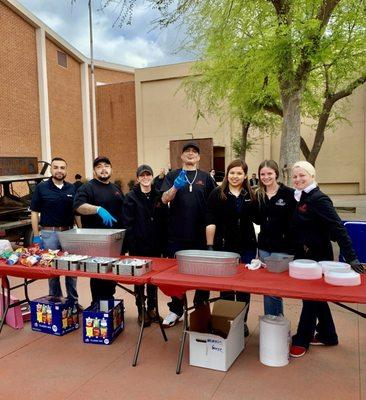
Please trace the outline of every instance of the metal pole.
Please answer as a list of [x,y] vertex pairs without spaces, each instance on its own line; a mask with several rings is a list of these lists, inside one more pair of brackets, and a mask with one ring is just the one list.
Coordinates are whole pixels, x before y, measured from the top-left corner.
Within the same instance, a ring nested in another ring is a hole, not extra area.
[[93,133],[93,137],[94,157],[98,157],[98,148],[97,129],[96,106],[95,82],[94,69],[93,46],[93,39],[92,16],[92,0],[88,0],[89,14],[89,21],[90,43],[90,60],[91,82],[91,86],[92,108],[92,119]]

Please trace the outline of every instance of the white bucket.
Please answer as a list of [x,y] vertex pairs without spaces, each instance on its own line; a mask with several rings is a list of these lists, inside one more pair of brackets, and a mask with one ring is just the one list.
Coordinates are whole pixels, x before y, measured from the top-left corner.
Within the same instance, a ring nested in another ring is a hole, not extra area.
[[264,315],[259,317],[260,325],[260,362],[265,365],[275,367],[279,367],[287,365],[289,362],[289,346],[291,338],[290,329],[290,321],[281,316]]

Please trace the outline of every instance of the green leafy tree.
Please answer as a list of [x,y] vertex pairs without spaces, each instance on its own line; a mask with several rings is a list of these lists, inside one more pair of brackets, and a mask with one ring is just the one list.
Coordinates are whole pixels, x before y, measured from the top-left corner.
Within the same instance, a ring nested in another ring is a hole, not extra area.
[[[172,0],[147,0],[149,4],[160,12],[160,17],[154,22],[163,27],[180,21],[186,26],[191,39],[191,48],[195,50],[202,62],[198,63],[195,72],[201,74],[201,94],[207,96],[209,103],[220,104],[220,100],[228,102],[230,112],[244,118],[249,123],[279,117],[282,125],[281,131],[280,166],[286,180],[292,164],[299,159],[301,149],[306,159],[314,164],[324,141],[324,133],[342,114],[342,109],[336,103],[352,94],[354,90],[366,81],[366,0]],[[310,117],[316,121],[314,141],[309,145],[301,136],[301,118]],[[120,6],[124,21],[130,21],[135,0],[115,0]]]

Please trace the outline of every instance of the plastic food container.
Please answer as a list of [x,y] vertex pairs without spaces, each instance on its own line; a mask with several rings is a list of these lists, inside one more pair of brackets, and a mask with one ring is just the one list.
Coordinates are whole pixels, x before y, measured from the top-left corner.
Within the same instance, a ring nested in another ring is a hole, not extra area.
[[322,269],[320,265],[316,261],[312,260],[304,259],[298,259],[289,263],[289,276],[298,279],[310,280],[321,279],[322,277]]
[[57,269],[66,270],[71,270],[75,271],[80,269],[80,261],[84,260],[88,258],[88,256],[77,255],[73,254],[69,254],[62,256],[58,257],[52,261],[53,266]]
[[289,262],[293,261],[294,256],[283,253],[277,253],[264,258],[264,262],[268,271],[271,272],[279,273],[285,271],[289,269]]
[[230,276],[234,275],[238,272],[238,268],[240,257],[239,253],[204,250],[183,250],[177,252],[175,255],[178,261],[178,268],[179,272],[186,274],[213,276]]
[[320,261],[319,263],[322,268],[322,270],[323,274],[324,274],[330,270],[347,271],[351,271],[351,269],[350,264],[344,263],[345,262],[329,261]]
[[114,274],[122,275],[135,276],[140,276],[147,273],[151,271],[152,262],[151,260],[133,259],[126,259],[117,261],[112,264],[112,270]]
[[107,273],[112,271],[112,263],[119,260],[117,258],[105,257],[90,257],[80,262],[80,268],[81,270],[86,272],[101,273]]
[[326,283],[336,286],[356,286],[361,284],[361,278],[359,274],[352,270],[346,271],[348,270],[331,269],[324,273],[324,279]]
[[61,244],[62,250],[74,254],[88,254],[89,256],[120,257],[122,246],[125,233],[125,229],[89,229],[78,228],[74,229],[58,232],[57,232]]

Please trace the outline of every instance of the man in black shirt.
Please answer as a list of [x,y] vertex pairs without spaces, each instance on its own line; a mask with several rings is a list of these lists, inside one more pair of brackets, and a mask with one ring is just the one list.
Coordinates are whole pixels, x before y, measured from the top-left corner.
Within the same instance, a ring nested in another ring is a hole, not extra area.
[[[67,162],[61,158],[57,157],[51,161],[51,178],[37,185],[32,197],[31,208],[31,219],[34,236],[33,243],[37,243],[42,247],[46,249],[61,249],[61,245],[58,236],[57,232],[66,230],[72,228],[74,224],[74,219],[73,204],[75,193],[74,185],[65,181],[67,169]],[[78,294],[76,288],[77,278],[71,277],[65,277],[66,290],[68,298],[78,301]],[[49,279],[49,293],[51,296],[62,297],[62,292],[59,277]],[[39,228],[39,213],[40,218],[41,232]]]
[[[176,252],[180,250],[195,249],[206,249],[205,226],[206,201],[209,195],[215,186],[214,182],[209,174],[201,170],[197,169],[200,158],[200,148],[196,142],[188,142],[183,146],[181,158],[182,160],[182,168],[169,172],[164,181],[161,190],[163,193],[162,200],[164,204],[169,204],[168,238],[167,253],[168,257],[173,258]],[[168,304],[170,312],[163,322],[164,327],[170,327],[175,325],[179,320],[183,313],[183,303],[182,299],[173,297],[171,302]],[[197,305],[208,299],[208,292],[202,291],[196,291],[194,302]]]
[[[122,209],[124,197],[122,193],[118,187],[110,181],[112,173],[112,168],[110,160],[104,156],[98,156],[93,163],[93,167],[95,178],[86,183],[78,189],[74,203],[74,210],[81,215],[82,228],[111,228],[115,229],[122,228]],[[115,291],[116,282],[112,281],[90,278],[90,284],[92,296],[92,301],[95,302],[100,300],[113,298]]]
[[73,184],[75,188],[75,192],[76,191],[83,185],[83,182],[81,180],[82,176],[80,174],[76,174],[75,177],[75,182]]

